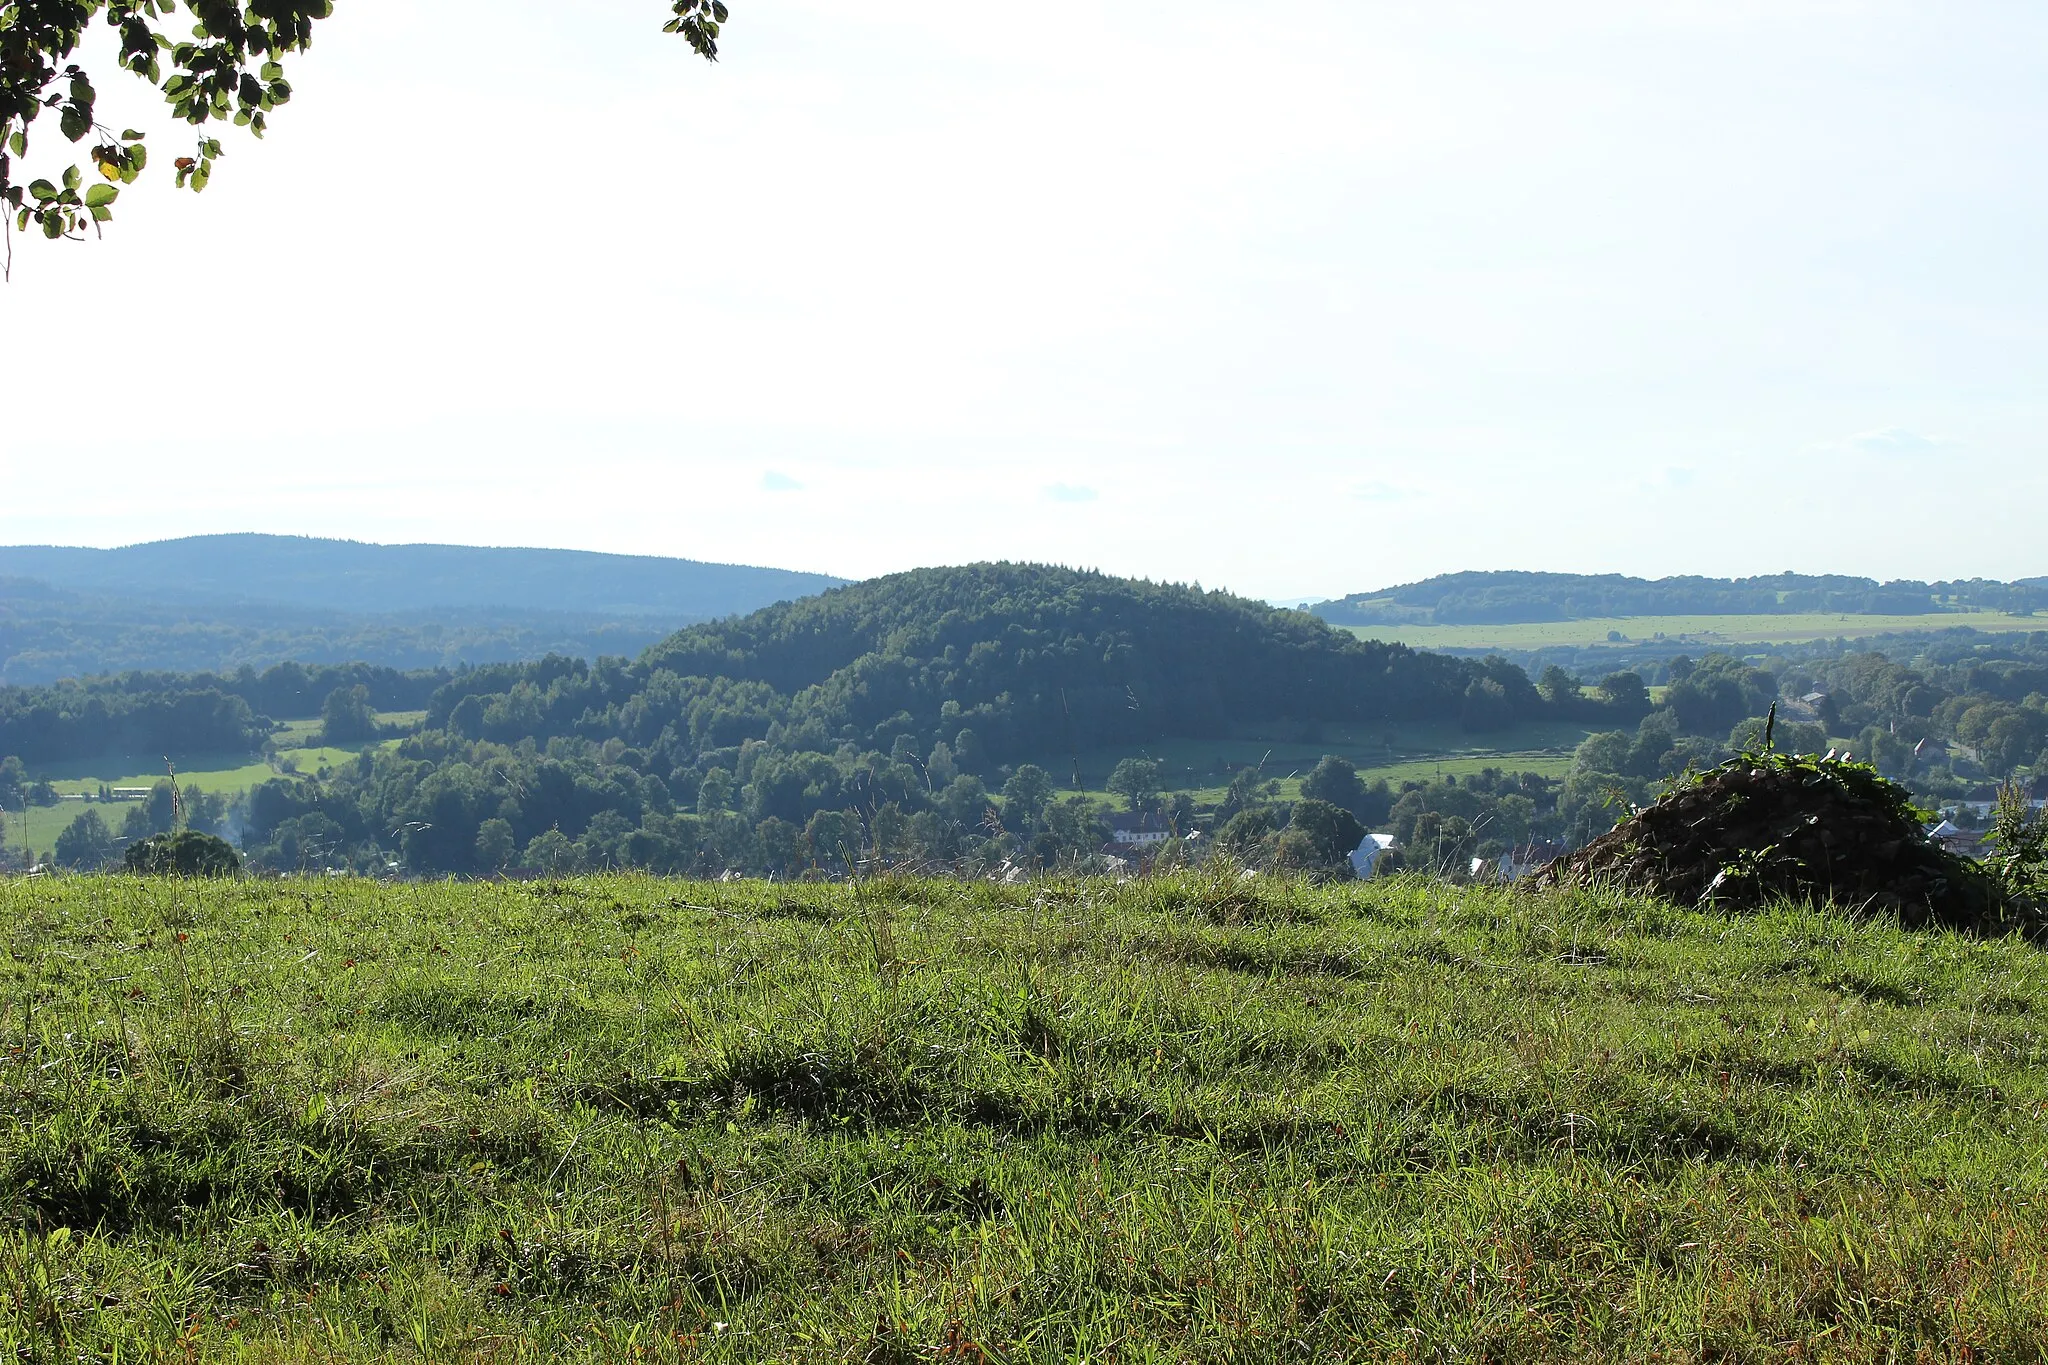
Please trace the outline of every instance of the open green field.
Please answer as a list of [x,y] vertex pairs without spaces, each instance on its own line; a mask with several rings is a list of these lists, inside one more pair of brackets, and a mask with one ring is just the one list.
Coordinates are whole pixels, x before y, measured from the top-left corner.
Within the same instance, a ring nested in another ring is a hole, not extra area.
[[1343,626],[1360,637],[1403,643],[1417,648],[1534,650],[1554,646],[1588,646],[1607,643],[1609,631],[1618,631],[1632,644],[1666,637],[1674,646],[1719,647],[1746,644],[1776,644],[1966,627],[1985,632],[2048,631],[2048,618],[2014,616],[1997,612],[1961,612],[1904,616],[1821,613],[1774,615],[1678,615],[1490,625],[1398,626]]
[[[283,720],[273,738],[273,745],[280,750],[323,747],[321,741],[324,724],[319,718]],[[381,725],[414,729],[424,723],[427,715],[426,711],[375,712],[375,720]]]
[[200,885],[96,879],[0,881],[0,931],[10,952],[0,1022],[0,1343],[27,1360],[490,1361],[2042,1360],[2048,1332],[2048,958],[2030,944],[1914,934],[1803,908],[1743,920],[1600,896],[1541,898],[1404,881],[1316,889],[1272,879],[995,884],[703,885],[640,879],[418,886],[302,881]]
[[[319,721],[289,722],[292,727],[311,727],[278,736],[279,753],[269,759],[243,754],[197,754],[172,756],[181,784],[232,798],[265,781],[289,772],[313,775],[355,760],[359,749],[317,745]],[[144,761],[138,756],[117,756],[67,764],[43,765],[33,770],[36,778],[49,777],[59,794],[95,793],[102,783],[110,787],[150,787],[167,776],[161,766],[141,772],[120,771]],[[89,807],[75,801],[5,813],[5,846],[17,849],[25,847],[47,854],[53,847],[57,836]],[[95,807],[117,832],[128,807],[118,803]]]
[[[1150,745],[1089,750],[1079,754],[1082,792],[1117,802],[1104,785],[1117,763],[1127,757],[1150,757],[1161,762],[1166,790],[1192,792],[1199,803],[1220,803],[1234,774],[1244,768],[1259,768],[1264,776],[1281,781],[1284,796],[1298,796],[1299,783],[1327,753],[1351,760],[1366,781],[1429,781],[1446,774],[1462,776],[1488,767],[1561,776],[1569,769],[1573,752],[1591,729],[1572,721],[1546,721],[1519,725],[1500,731],[1474,735],[1451,723],[1372,726],[1321,724],[1308,729],[1296,723],[1251,728],[1232,738],[1161,741]],[[1035,760],[1050,773],[1063,791],[1073,790],[1074,757],[1047,754]]]
[[[320,769],[354,761],[355,749],[286,749],[273,759],[254,759],[245,753],[199,753],[177,759],[179,784],[231,798],[286,772],[317,774]],[[57,841],[57,836],[90,807],[118,832],[127,814],[127,804],[87,804],[72,801],[6,812],[6,847],[29,847],[45,854]],[[37,776],[51,776],[51,786],[66,795],[97,791],[103,781],[106,786],[155,786],[164,779],[164,769],[122,775],[119,769],[134,759],[115,758],[37,768]]]

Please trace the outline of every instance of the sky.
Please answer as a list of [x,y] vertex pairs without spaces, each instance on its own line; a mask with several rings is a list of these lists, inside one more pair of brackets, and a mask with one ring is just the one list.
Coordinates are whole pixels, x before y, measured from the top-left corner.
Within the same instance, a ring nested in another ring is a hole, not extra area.
[[608,550],[865,575],[996,557],[1061,562],[1293,602],[1469,569],[1733,575],[1789,570],[1935,579],[2048,575],[2048,176],[2048,6],[1795,0],[1466,2],[1102,0],[1047,7],[934,1],[738,0],[715,67],[661,33],[662,0],[339,0],[263,143],[235,134],[204,196],[174,194],[164,171],[182,143],[140,81],[102,78],[103,117],[150,130],[159,165],[125,193],[103,242],[16,241],[0,314],[12,342],[0,364],[0,542],[110,545],[221,531]]

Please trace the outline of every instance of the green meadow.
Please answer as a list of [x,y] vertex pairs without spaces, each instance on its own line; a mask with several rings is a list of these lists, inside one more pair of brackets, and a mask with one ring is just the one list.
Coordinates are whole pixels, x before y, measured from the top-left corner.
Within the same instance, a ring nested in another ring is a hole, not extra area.
[[1675,615],[1487,625],[1346,626],[1354,635],[1428,649],[1487,649],[1532,650],[1555,646],[1590,646],[1607,643],[1610,631],[1618,632],[1631,643],[1661,640],[1707,648],[1747,644],[1776,644],[1966,627],[1984,632],[2048,631],[2048,618],[1979,611],[1915,615],[1847,615],[1831,613],[1768,615]]
[[1800,906],[1741,920],[1606,895],[1536,896],[1402,880],[1333,886],[1193,875],[1128,882],[695,884],[644,879],[416,885],[297,880],[196,885],[108,878],[0,881],[0,1182],[0,1345],[25,1360],[484,1361],[2041,1360],[2048,1345],[2048,960],[2031,944],[1914,933]]
[[[1266,778],[1279,781],[1287,799],[1297,796],[1300,782],[1326,754],[1350,759],[1367,782],[1431,781],[1444,775],[1462,776],[1489,768],[1563,776],[1569,769],[1574,751],[1591,729],[1574,721],[1544,721],[1520,724],[1501,731],[1473,735],[1453,723],[1401,723],[1378,726],[1276,723],[1266,727],[1247,727],[1228,738],[1160,741],[1149,745],[1086,750],[1077,755],[1042,754],[1037,760],[1064,790],[1078,790],[1106,801],[1122,801],[1104,786],[1117,763],[1127,757],[1158,759],[1165,790],[1191,792],[1199,803],[1222,802],[1232,777],[1243,768],[1255,768]],[[1077,757],[1081,781],[1077,789],[1073,784]]]
[[[216,753],[170,755],[181,784],[232,798],[267,780],[294,773],[310,775],[354,761],[361,749],[320,744],[321,721],[312,719],[283,722],[272,741],[274,754]],[[33,775],[48,779],[61,795],[95,794],[100,786],[133,788],[151,787],[168,775],[161,761],[146,768],[147,755],[118,755],[63,764],[37,766]],[[4,845],[17,849],[27,847],[47,855],[59,834],[89,808],[97,809],[117,832],[128,807],[119,803],[93,807],[71,800],[55,806],[9,811],[4,815]],[[415,726],[424,720],[424,712],[379,713],[380,724]]]

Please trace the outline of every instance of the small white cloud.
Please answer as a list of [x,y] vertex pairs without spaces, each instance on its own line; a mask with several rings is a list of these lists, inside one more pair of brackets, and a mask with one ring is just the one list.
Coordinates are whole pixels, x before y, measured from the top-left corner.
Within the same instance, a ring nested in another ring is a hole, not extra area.
[[1353,498],[1361,501],[1386,503],[1410,500],[1418,496],[1414,490],[1382,481],[1373,480],[1354,483],[1349,490]]
[[769,492],[786,492],[800,490],[805,486],[799,481],[785,474],[772,470],[765,473],[762,480],[762,487]]
[[1851,437],[1842,444],[1845,449],[1859,454],[1895,458],[1916,458],[1935,453],[1951,443],[1907,429],[1893,427],[1861,433]]
[[1072,504],[1089,503],[1097,500],[1099,495],[1095,489],[1089,487],[1057,483],[1047,487],[1044,492],[1047,498],[1055,502]]

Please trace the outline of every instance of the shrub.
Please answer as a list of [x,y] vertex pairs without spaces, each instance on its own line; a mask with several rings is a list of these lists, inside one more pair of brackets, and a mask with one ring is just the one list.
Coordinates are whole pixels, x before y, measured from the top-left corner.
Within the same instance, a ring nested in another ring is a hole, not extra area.
[[231,845],[217,837],[192,831],[158,835],[129,846],[124,861],[128,871],[144,875],[195,877],[234,877],[240,872],[240,858]]

